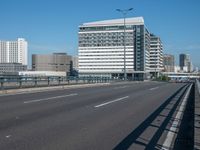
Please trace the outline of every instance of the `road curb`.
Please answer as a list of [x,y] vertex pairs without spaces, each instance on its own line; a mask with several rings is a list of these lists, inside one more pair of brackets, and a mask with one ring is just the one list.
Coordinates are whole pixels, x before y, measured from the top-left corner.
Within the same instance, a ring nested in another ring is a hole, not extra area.
[[198,79],[197,81],[197,86],[199,94],[200,94],[200,83]]

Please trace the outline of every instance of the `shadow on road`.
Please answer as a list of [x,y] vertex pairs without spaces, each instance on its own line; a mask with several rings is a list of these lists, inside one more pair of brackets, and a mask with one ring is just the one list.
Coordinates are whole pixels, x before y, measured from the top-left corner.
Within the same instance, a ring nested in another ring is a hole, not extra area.
[[[147,150],[155,149],[159,149],[163,146],[162,145],[158,143],[158,142],[164,131],[168,130],[167,127],[170,123],[171,122],[174,120],[173,115],[176,111],[176,110],[180,103],[186,91],[188,86],[186,85],[177,90],[171,97],[170,97],[158,108],[145,120],[135,129],[127,136],[115,147],[114,146],[114,150],[125,150],[129,148],[133,145],[135,145],[135,144],[140,146]],[[156,128],[155,132],[153,134],[149,139],[141,135],[150,127],[151,128]],[[164,115],[163,116],[162,111],[166,109],[169,112],[168,115]],[[158,126],[159,125],[154,125],[155,120],[162,123]],[[160,117],[165,118],[162,122],[158,119]],[[168,105],[172,107],[169,109]],[[192,140],[190,139],[189,139],[190,141]]]

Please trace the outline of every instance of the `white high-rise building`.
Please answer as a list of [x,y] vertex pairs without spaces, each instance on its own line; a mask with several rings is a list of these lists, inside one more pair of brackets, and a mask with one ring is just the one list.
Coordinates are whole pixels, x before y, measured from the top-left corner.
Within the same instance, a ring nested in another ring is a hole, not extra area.
[[[79,28],[79,49],[78,47],[79,55],[79,76],[104,76],[116,78],[124,78],[124,68],[126,69],[126,74],[127,78],[136,79],[144,79],[146,76],[146,74],[149,70],[149,61],[150,39],[150,34],[145,26],[143,17],[138,17],[134,18],[126,18],[126,25],[124,28],[124,19],[117,19],[86,23],[82,24]],[[125,27],[125,63],[124,61],[124,29]]]
[[28,44],[26,40],[22,38],[18,38],[17,41],[0,41],[0,63],[21,63],[23,65],[28,65]]
[[149,60],[150,66],[150,72],[155,76],[159,75],[160,72],[163,71],[164,67],[163,66],[163,46],[160,38],[157,36],[153,34],[150,34],[150,61]]

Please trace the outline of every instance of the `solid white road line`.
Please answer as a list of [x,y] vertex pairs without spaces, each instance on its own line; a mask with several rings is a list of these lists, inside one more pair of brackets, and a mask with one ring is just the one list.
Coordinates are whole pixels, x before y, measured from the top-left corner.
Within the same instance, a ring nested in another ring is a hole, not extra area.
[[155,87],[153,88],[148,89],[150,90],[155,90],[159,88],[160,87]]
[[129,98],[129,96],[124,96],[126,97],[119,98],[108,102],[104,103],[94,106],[96,108],[104,106],[115,102],[123,100]]
[[173,122],[168,132],[165,140],[163,144],[161,149],[164,150],[170,150],[171,148],[172,143],[174,138],[176,134],[177,129],[179,128],[178,125],[179,124],[184,112],[186,105],[189,95],[192,85],[190,85],[189,89],[188,89],[184,98],[177,113]]
[[12,135],[8,135],[4,137],[9,138],[12,137],[10,136]]
[[116,90],[117,89],[123,89],[128,87],[130,86],[120,86],[118,87],[112,88]]
[[72,93],[74,94],[64,95],[53,97],[52,97],[41,99],[32,100],[28,101],[24,101],[25,104],[30,103],[32,103],[37,102],[50,100],[55,99],[66,97],[75,96],[79,94],[76,93]]

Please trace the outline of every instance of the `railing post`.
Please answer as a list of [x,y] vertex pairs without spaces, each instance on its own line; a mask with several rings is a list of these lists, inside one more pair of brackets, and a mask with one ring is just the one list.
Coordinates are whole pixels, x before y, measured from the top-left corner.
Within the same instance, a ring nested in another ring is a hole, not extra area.
[[22,79],[23,78],[19,77],[19,88],[22,88]]
[[69,85],[69,77],[66,77],[66,80]]
[[37,77],[35,77],[35,82],[34,80],[35,84],[34,86],[37,87]]
[[62,77],[58,77],[58,85],[60,85],[60,81],[61,83],[60,78]]
[[1,82],[1,90],[3,90],[4,89],[3,82],[2,80]]
[[4,79],[2,78],[0,78],[1,84],[1,90],[5,89],[4,88]]
[[50,77],[47,78],[48,82],[48,86],[50,86]]

